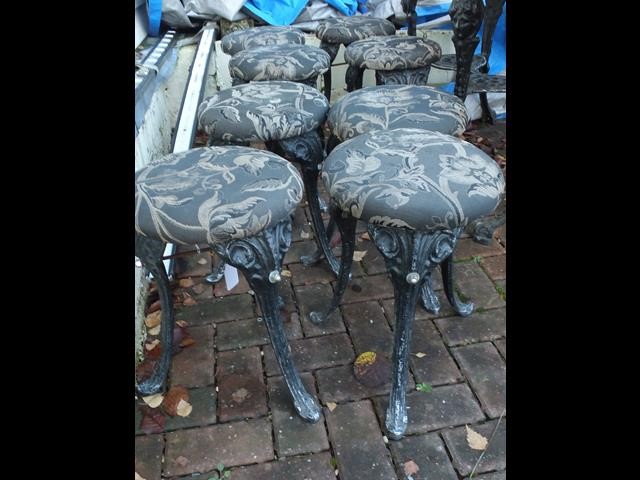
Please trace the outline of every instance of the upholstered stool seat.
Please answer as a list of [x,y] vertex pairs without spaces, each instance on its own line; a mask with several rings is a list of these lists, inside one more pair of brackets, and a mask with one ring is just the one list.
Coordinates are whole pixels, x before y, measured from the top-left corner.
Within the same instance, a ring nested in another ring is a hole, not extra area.
[[230,240],[252,236],[286,219],[295,209],[302,197],[303,188],[301,179],[295,167],[280,157],[268,151],[251,149],[249,153],[247,147],[229,146],[218,146],[206,148],[198,148],[164,157],[161,162],[154,163],[136,174],[136,229],[140,234],[156,237],[165,242],[179,244],[223,243]]
[[[339,49],[340,45],[348,45],[355,41],[374,36],[379,36],[394,35],[396,31],[395,26],[388,20],[381,18],[365,16],[352,16],[346,17],[329,18],[322,20],[316,32],[316,36],[321,40],[320,47],[330,55],[331,62],[334,61]],[[331,91],[331,68],[324,75],[324,92],[327,99],[330,99]]]
[[439,59],[442,53],[440,45],[434,41],[412,36],[382,36],[372,37],[351,43],[345,50],[345,60],[351,68],[351,72],[347,77],[347,90],[352,91],[362,87],[362,71],[366,68],[375,70],[377,84],[412,84],[425,85],[427,82],[431,64]]
[[156,279],[161,305],[161,354],[151,376],[139,382],[136,389],[143,395],[150,395],[164,388],[171,360],[174,324],[172,297],[162,255],[166,242],[181,244],[207,243],[227,263],[241,270],[255,294],[280,368],[298,414],[308,422],[318,422],[320,410],[315,400],[306,390],[294,365],[278,308],[278,286],[283,258],[291,243],[291,215],[302,198],[303,184],[299,173],[288,161],[271,152],[240,146],[217,146],[209,148],[199,148],[167,156],[138,171],[135,178],[135,199],[136,255]]
[[432,271],[440,264],[446,296],[456,312],[463,316],[471,313],[473,305],[460,300],[455,292],[452,256],[459,236],[468,222],[492,212],[500,201],[504,186],[504,178],[497,164],[478,148],[453,136],[419,129],[399,128],[390,130],[377,130],[357,136],[337,146],[326,158],[322,168],[322,179],[331,197],[332,211],[342,237],[342,252],[340,270],[331,305],[326,312],[311,312],[310,319],[315,323],[323,323],[339,304],[348,282],[355,243],[355,228],[358,219],[367,222],[370,237],[384,258],[394,287],[396,325],[394,332],[392,387],[385,423],[389,436],[394,439],[402,438],[407,425],[406,388],[413,319],[418,296],[425,286],[430,284]]
[[431,87],[412,85],[377,85],[363,88],[349,93],[336,102],[330,109],[327,119],[327,124],[334,139],[328,143],[335,144],[370,131],[399,128],[415,128],[439,132],[451,135],[458,135],[465,131],[468,121],[468,115],[463,102],[454,96]]
[[307,45],[275,45],[254,48],[241,51],[233,56],[229,63],[229,70],[235,85],[252,81],[277,80],[286,80],[305,83],[311,86],[316,86],[317,76],[325,72],[330,68],[331,60],[328,54],[320,48]]
[[301,30],[284,27],[262,26],[236,31],[228,34],[223,37],[221,41],[221,45],[223,52],[229,55],[234,55],[241,51],[258,47],[270,45],[295,44],[305,44],[305,38],[304,34]]
[[[316,89],[307,85],[286,81],[265,81],[234,86],[216,93],[202,102],[198,109],[199,126],[208,133],[210,144],[222,143],[265,142],[267,149],[301,165],[316,241],[320,250],[324,253],[333,271],[337,273],[340,266],[334,256],[326,256],[330,249],[321,215],[317,186],[319,167],[323,159],[323,143],[319,130],[325,120],[329,107],[327,99]],[[305,255],[301,260],[308,265],[312,260]]]

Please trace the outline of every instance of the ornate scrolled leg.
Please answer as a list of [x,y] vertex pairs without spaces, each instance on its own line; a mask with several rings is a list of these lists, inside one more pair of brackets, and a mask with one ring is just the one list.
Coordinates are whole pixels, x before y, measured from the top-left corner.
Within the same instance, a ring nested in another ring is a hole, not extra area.
[[217,265],[213,266],[212,264],[212,269],[211,273],[204,278],[204,282],[210,285],[213,285],[221,281],[224,277],[225,261],[220,260]]
[[438,298],[433,289],[431,276],[430,274],[425,277],[425,281],[422,287],[421,292],[421,299],[423,307],[429,312],[435,315],[439,314],[440,308],[440,303]]
[[453,254],[443,261],[441,268],[444,288],[447,298],[457,314],[463,317],[470,315],[473,312],[474,306],[471,302],[466,303],[461,301],[455,290],[453,268]]
[[408,23],[408,32],[407,32],[409,36],[416,36],[416,10],[417,0],[401,0],[402,11],[406,14]]
[[291,221],[286,220],[252,237],[233,240],[223,245],[217,244],[211,246],[223,259],[243,272],[249,284],[256,294],[256,298],[262,310],[263,316],[277,361],[292,398],[295,409],[304,420],[314,423],[320,419],[320,409],[313,397],[307,392],[293,363],[291,352],[277,307],[278,283],[281,279],[282,260],[291,243]]
[[161,354],[150,377],[135,386],[140,395],[147,396],[157,393],[164,389],[171,361],[174,323],[173,303],[168,278],[162,258],[165,246],[164,242],[136,234],[135,239],[135,253],[143,265],[155,278],[161,304],[161,329],[160,336]]
[[[323,40],[320,43],[319,47],[327,53],[329,54],[332,64],[336,56],[340,46],[340,44],[336,44],[328,43]],[[330,101],[331,93],[331,64],[330,67],[323,75],[324,89],[325,96],[329,102]]]
[[332,133],[327,141],[326,148],[326,154],[328,155],[332,152],[335,147],[341,143],[337,136],[336,136]]
[[449,12],[453,26],[453,35],[452,39],[456,53],[456,72],[454,94],[463,101],[466,97],[473,56],[473,54],[480,40],[477,36],[482,20],[484,7],[481,0],[453,0],[450,7]]
[[424,282],[438,264],[451,255],[457,241],[457,231],[441,230],[432,232],[414,231],[406,229],[368,225],[370,236],[385,260],[394,288],[396,325],[394,333],[392,384],[385,424],[389,436],[393,439],[400,439],[404,434],[408,421],[406,409],[406,388],[413,323],[417,299]]
[[350,65],[349,65],[346,71],[345,76],[345,80],[347,92],[351,92],[362,88],[364,69]]
[[[301,256],[301,262],[306,266],[310,266],[315,264],[322,260],[323,256],[322,250],[316,245],[314,249],[310,254]],[[335,231],[336,223],[333,214],[331,214],[328,224],[326,228],[326,235],[329,242],[330,247],[331,245],[331,240]]]
[[300,163],[313,226],[316,243],[324,255],[332,271],[337,275],[339,271],[339,262],[331,251],[324,224],[322,220],[320,208],[317,183],[319,166],[322,161],[323,152],[322,141],[317,131],[311,131],[299,136],[267,143],[267,147],[275,153],[291,161]]
[[302,80],[298,83],[301,83],[312,87],[317,89],[317,83],[318,75],[316,75],[304,80]]
[[492,216],[485,216],[471,222],[467,228],[466,231],[472,235],[475,242],[484,245],[489,246],[493,240],[494,236],[496,230],[506,222],[506,196],[502,198],[502,199],[496,210]]
[[413,69],[399,70],[376,70],[375,76],[377,85],[427,85],[431,66]]
[[340,268],[336,285],[332,301],[328,309],[324,312],[314,311],[310,313],[310,319],[314,324],[319,324],[325,321],[329,316],[338,306],[346,288],[348,282],[351,277],[351,270],[356,238],[356,231],[357,219],[348,212],[341,210],[337,205],[332,204],[331,211],[331,217],[335,222],[340,232],[342,239]]

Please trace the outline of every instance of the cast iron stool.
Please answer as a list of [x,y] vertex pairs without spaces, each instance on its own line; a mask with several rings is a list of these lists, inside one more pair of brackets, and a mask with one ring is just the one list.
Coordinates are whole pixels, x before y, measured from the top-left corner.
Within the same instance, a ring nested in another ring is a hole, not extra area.
[[229,63],[229,70],[235,86],[252,81],[279,80],[286,80],[303,83],[315,88],[317,84],[317,77],[328,70],[331,65],[331,59],[325,51],[317,47],[306,45],[271,45],[242,51],[232,56]]
[[258,47],[270,45],[297,44],[305,44],[305,38],[304,33],[300,30],[287,27],[263,26],[235,31],[224,36],[221,41],[221,47],[223,52],[232,56],[241,51]]
[[161,257],[166,242],[185,245],[208,243],[224,261],[241,270],[254,292],[261,309],[276,358],[292,397],[295,409],[304,420],[316,423],[320,417],[320,409],[312,396],[306,391],[295,368],[278,309],[278,286],[282,261],[291,243],[291,215],[302,198],[303,186],[300,174],[291,163],[270,152],[241,146],[217,146],[195,149],[167,156],[137,172],[135,182],[135,197],[136,255],[155,276],[162,305],[161,357],[149,379],[137,385],[138,392],[146,396],[164,388],[171,358],[173,327],[173,311],[168,282]]
[[[241,143],[261,141],[265,143],[267,149],[291,161],[297,162],[301,165],[316,243],[325,255],[332,270],[337,274],[339,270],[339,263],[330,253],[330,248],[321,214],[317,185],[320,165],[323,160],[323,143],[318,129],[324,122],[329,106],[327,99],[317,90],[307,85],[286,81],[266,81],[239,85],[220,91],[203,101],[198,109],[199,126],[207,132],[210,144],[217,143]],[[300,258],[304,264],[309,265],[309,255]]]
[[461,302],[454,289],[452,256],[458,239],[467,222],[493,211],[503,192],[504,180],[498,165],[478,148],[452,136],[423,130],[401,128],[375,131],[357,136],[337,146],[325,160],[322,170],[322,178],[331,197],[332,210],[342,237],[342,254],[340,272],[331,305],[326,312],[311,312],[310,319],[316,323],[322,323],[338,305],[347,285],[353,257],[357,219],[367,222],[369,235],[384,258],[394,287],[396,323],[393,354],[392,387],[385,425],[390,438],[400,439],[406,430],[407,420],[405,392],[413,322],[417,298],[425,282],[429,281],[432,271],[440,263],[445,292],[455,311],[461,314],[469,314],[474,306]]
[[372,37],[351,43],[346,49],[344,57],[349,66],[346,76],[347,91],[353,91],[362,88],[364,68],[375,69],[376,85],[400,84],[427,85],[430,69],[430,65],[441,57],[441,48],[439,44],[431,40],[413,36],[388,36],[386,37]]
[[[373,36],[395,35],[396,29],[393,23],[385,19],[367,16],[353,16],[345,17],[329,18],[321,21],[316,33],[317,38],[321,39],[320,48],[329,54],[332,63],[335,59],[341,44],[346,46],[357,40],[359,40]],[[324,92],[327,100],[330,100],[331,92],[331,68],[324,75]]]

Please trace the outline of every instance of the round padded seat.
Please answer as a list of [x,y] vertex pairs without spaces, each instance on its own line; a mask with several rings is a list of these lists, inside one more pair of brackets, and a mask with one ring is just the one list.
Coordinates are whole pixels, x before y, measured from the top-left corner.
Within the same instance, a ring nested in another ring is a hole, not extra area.
[[234,55],[239,52],[244,50],[267,45],[298,44],[305,44],[305,38],[302,30],[282,27],[262,26],[236,31],[228,34],[223,37],[221,41],[221,45],[223,52],[229,55]]
[[286,219],[295,209],[302,197],[303,187],[300,175],[291,163],[270,152],[242,146],[223,146],[198,148],[175,154],[170,154],[138,171],[135,178],[135,221],[136,231],[144,236],[178,244],[224,243],[230,240],[252,236]]
[[331,64],[331,58],[326,52],[319,48],[306,45],[274,45],[245,50],[234,55],[229,62],[229,68],[231,77],[244,81],[279,80],[302,81],[312,78],[328,70]]
[[362,69],[366,68],[376,70],[401,70],[421,68],[429,66],[441,57],[441,48],[439,44],[433,41],[417,37],[403,36],[379,36],[356,41],[352,43],[346,48],[344,56],[346,62],[355,67]]
[[297,136],[316,129],[324,122],[329,106],[327,99],[316,89],[307,85],[286,81],[265,81],[238,85],[218,92],[201,103],[198,109],[199,126],[211,137],[225,141],[237,143],[241,142],[279,140]]
[[469,120],[466,108],[459,98],[431,87],[412,85],[380,85],[367,87],[347,94],[335,103],[330,109],[327,120],[327,124],[333,134],[340,141],[345,141],[355,136],[375,130],[401,128],[417,128],[452,135],[458,135],[464,131]]
[[373,36],[394,35],[396,31],[394,24],[386,19],[366,16],[352,16],[350,17],[342,17],[330,18],[322,20],[316,32],[316,37],[327,43],[336,44],[341,43],[347,45],[355,41]]
[[465,226],[469,221],[492,212],[498,204],[504,188],[504,178],[496,162],[479,149],[469,143],[445,134],[417,129],[380,130],[357,136],[337,146],[325,160],[322,169],[322,179],[333,201],[357,218],[375,225],[430,231]]

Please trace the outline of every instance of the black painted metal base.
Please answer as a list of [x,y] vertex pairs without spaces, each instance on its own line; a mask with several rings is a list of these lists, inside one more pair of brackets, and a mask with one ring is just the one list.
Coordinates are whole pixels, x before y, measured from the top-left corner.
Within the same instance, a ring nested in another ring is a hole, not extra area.
[[135,254],[140,260],[144,268],[153,275],[157,286],[161,307],[161,330],[160,334],[161,348],[161,354],[150,377],[136,384],[136,389],[141,395],[146,396],[154,394],[164,390],[171,362],[174,322],[173,300],[170,289],[169,281],[162,258],[165,247],[165,243],[161,241],[135,234]]
[[289,160],[300,164],[312,221],[316,243],[324,255],[332,271],[337,275],[340,269],[338,261],[331,252],[324,224],[322,218],[317,185],[320,165],[323,159],[323,143],[317,131],[311,131],[300,136],[276,141],[267,142],[267,149]]
[[505,196],[496,209],[495,213],[491,216],[487,217],[482,217],[470,223],[466,231],[471,234],[475,242],[486,246],[490,245],[493,240],[494,236],[496,230],[506,222],[506,198]]
[[454,92],[455,95],[464,101],[467,95],[467,90],[471,68],[472,61],[474,52],[480,40],[477,36],[480,26],[482,22],[484,7],[482,0],[452,0],[449,12],[453,26],[453,34],[452,41],[454,45],[456,53],[456,74]]
[[[335,59],[341,44],[334,44],[321,41],[319,47],[327,53],[330,57],[332,64]],[[324,93],[326,98],[330,103],[332,78],[331,77],[331,66],[323,75],[323,83]]]
[[352,92],[362,88],[363,80],[364,69],[350,65],[347,68],[345,75],[345,80],[347,92]]
[[427,85],[430,71],[430,67],[423,67],[423,68],[400,70],[376,70],[375,76],[377,85]]
[[212,265],[212,269],[211,273],[204,278],[204,282],[210,285],[218,284],[224,277],[225,261],[220,260],[217,265]]
[[315,423],[320,419],[320,409],[314,398],[306,390],[294,365],[291,352],[277,306],[278,298],[278,283],[281,279],[280,273],[283,259],[291,243],[291,223],[289,219],[253,237],[231,241],[224,245],[212,245],[212,247],[226,262],[242,271],[255,294],[262,311],[264,319],[277,361],[292,398],[294,407],[300,416],[308,422]]

